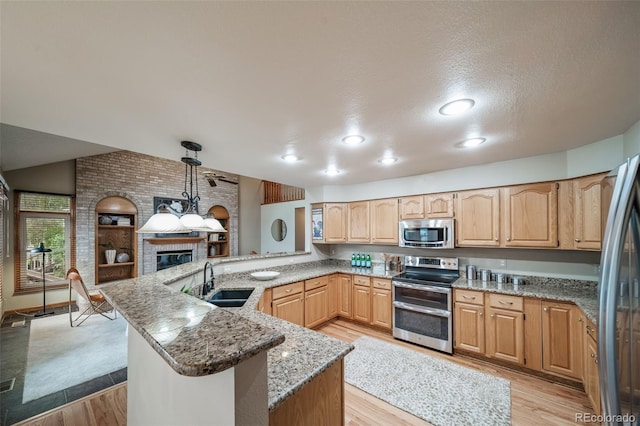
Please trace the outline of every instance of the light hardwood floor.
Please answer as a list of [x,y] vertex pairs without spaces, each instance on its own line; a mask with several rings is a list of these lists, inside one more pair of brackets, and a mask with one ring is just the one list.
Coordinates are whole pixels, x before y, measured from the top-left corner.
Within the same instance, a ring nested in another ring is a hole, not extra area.
[[[502,377],[511,381],[511,391],[512,425],[574,425],[575,413],[593,412],[584,392],[522,373],[466,357],[446,355],[393,339],[390,334],[343,320],[337,320],[316,329],[325,334],[346,341],[351,342],[364,335],[395,343],[431,355],[443,358],[480,371]],[[126,382],[22,422],[20,425],[32,425],[43,426],[56,425],[63,426],[88,425],[126,425]],[[428,423],[368,394],[353,386],[345,384],[345,424],[350,426],[369,425],[428,425]]]

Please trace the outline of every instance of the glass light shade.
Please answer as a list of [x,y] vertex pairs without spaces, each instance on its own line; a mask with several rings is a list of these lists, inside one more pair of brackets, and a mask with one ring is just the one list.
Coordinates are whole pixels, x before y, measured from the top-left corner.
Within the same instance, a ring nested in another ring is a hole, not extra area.
[[190,229],[183,224],[178,217],[170,213],[156,213],[149,218],[149,220],[136,232],[143,233],[181,233],[190,232]]
[[216,218],[208,217],[204,219],[204,223],[210,228],[213,230],[207,232],[215,232],[222,233],[227,232],[227,231]]
[[180,216],[180,222],[187,228],[194,231],[205,230],[208,228],[203,219],[202,216],[198,215],[194,213],[190,213]]

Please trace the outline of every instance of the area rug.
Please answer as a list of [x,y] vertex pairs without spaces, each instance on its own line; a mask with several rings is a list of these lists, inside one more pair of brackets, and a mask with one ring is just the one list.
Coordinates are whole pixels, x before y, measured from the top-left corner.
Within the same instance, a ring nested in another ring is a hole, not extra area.
[[58,315],[31,320],[23,399],[24,403],[112,372],[127,366],[127,323],[119,314],[116,320],[111,321],[99,315],[90,316],[80,327],[70,327],[68,315]]
[[446,360],[423,354],[413,350],[365,336],[354,341],[355,349],[345,357],[345,382],[435,425],[510,425],[510,381],[467,368]]

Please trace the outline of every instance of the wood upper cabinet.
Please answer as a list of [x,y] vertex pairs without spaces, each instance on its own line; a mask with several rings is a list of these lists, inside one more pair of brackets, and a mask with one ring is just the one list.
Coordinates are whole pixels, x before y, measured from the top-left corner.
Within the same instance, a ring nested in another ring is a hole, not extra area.
[[454,289],[454,298],[455,302],[454,307],[454,348],[461,349],[482,354],[485,354],[485,331],[484,308],[484,293],[479,291]]
[[352,282],[351,275],[344,274],[340,274],[338,277],[338,295],[339,301],[338,306],[339,312],[339,316],[347,318],[352,318]]
[[601,175],[589,176],[573,180],[574,212],[574,247],[577,249],[600,250],[603,227],[602,216],[601,212],[602,208],[601,199],[601,183],[604,177],[601,173]]
[[353,308],[352,312],[353,314],[352,318],[357,321],[363,322],[369,324],[371,323],[371,292],[370,277],[354,276],[353,279]]
[[565,303],[542,301],[542,343],[543,355],[542,360],[543,370],[579,379],[581,375],[582,362],[581,357],[582,349],[581,344],[582,323],[579,322],[580,310],[574,305]]
[[558,185],[555,181],[502,188],[503,198],[503,233],[503,245],[507,247],[558,247],[558,208],[557,204],[558,196]]
[[374,200],[370,202],[371,218],[371,243],[382,244],[398,244],[398,199],[388,199]]
[[339,313],[339,274],[334,274],[329,276],[327,288],[328,308],[327,319],[331,319],[337,317]]
[[500,192],[498,188],[480,190],[464,191],[457,193],[455,210],[456,212],[456,246],[500,246],[500,240],[499,228],[500,220]]
[[373,278],[372,283],[372,299],[371,303],[372,307],[372,317],[371,324],[373,325],[382,327],[389,330],[392,328],[392,303],[391,280],[385,279]]
[[301,326],[304,326],[304,293],[300,293],[289,296],[286,296],[278,299],[274,299],[272,303],[272,315],[274,316]]
[[399,214],[400,220],[411,219],[421,219],[425,218],[425,214],[424,195],[417,195],[419,196],[403,197],[399,199]]
[[371,239],[370,236],[370,201],[362,201],[360,202],[352,202],[347,204],[347,242],[352,243],[369,243]]
[[305,292],[304,315],[304,326],[310,328],[323,323],[328,319],[328,289],[327,284],[309,291]]
[[454,217],[454,193],[440,193],[438,194],[430,194],[424,196],[425,212],[425,218],[450,218]]
[[323,233],[324,241],[328,243],[343,243],[347,241],[347,203],[324,203],[323,220]]

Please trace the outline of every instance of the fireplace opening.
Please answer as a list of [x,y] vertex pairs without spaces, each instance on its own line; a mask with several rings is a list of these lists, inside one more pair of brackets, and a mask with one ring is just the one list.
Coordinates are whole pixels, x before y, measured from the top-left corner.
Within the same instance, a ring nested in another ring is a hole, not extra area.
[[177,250],[173,251],[157,251],[157,271],[165,269],[182,264],[187,263],[192,261],[192,256],[193,250]]

